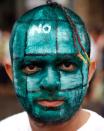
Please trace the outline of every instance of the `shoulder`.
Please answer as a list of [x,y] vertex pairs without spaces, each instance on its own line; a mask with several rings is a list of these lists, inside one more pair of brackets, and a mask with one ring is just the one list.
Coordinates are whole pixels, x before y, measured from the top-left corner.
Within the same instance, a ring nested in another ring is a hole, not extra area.
[[[8,130],[15,131],[21,131],[21,129],[25,128],[28,124],[29,126],[29,121],[28,116],[26,112],[21,112],[23,113],[19,113],[17,114],[12,116],[5,119],[0,122],[0,131],[10,131]],[[24,129],[23,131],[25,131]]]
[[104,118],[95,112],[94,112],[90,110],[83,109],[84,111],[90,113],[90,117],[89,118],[86,122],[78,131],[100,131],[104,130]]
[[[95,112],[93,111],[84,109],[85,111],[90,113],[90,116],[88,122],[89,120],[92,121],[100,121],[104,123],[104,118]],[[103,125],[104,125],[104,124],[103,123]]]

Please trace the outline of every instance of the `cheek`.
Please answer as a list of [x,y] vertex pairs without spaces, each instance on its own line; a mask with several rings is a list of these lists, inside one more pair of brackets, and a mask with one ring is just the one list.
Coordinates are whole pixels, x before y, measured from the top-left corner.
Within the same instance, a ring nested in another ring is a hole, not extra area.
[[41,82],[41,77],[37,76],[33,77],[35,76],[28,76],[27,79],[27,91],[31,91],[29,92],[34,91],[38,91],[39,90],[40,80]]
[[86,87],[88,83],[88,69],[85,65],[83,68],[82,66],[82,69],[75,71],[77,72],[69,73],[61,72],[60,74],[61,78],[60,76],[61,85],[61,89],[63,90],[68,89],[70,90],[71,89],[77,88]]
[[24,75],[18,68],[18,64],[14,63],[13,64],[13,75],[14,79],[13,79],[15,90],[17,95],[24,97],[26,97],[27,93],[27,76]]
[[45,77],[45,73],[44,72],[41,72],[27,76],[27,91],[31,91],[29,92],[33,91],[36,92],[40,90],[40,86],[41,82],[44,78]]
[[82,102],[83,102],[84,97],[86,93],[86,90],[88,89],[84,88],[77,88],[79,89],[74,89],[70,91],[66,91],[68,92],[65,94],[67,102],[66,103],[66,107],[69,109],[67,111],[71,110],[69,111],[72,112],[72,114],[76,112],[80,107]]
[[82,66],[82,70],[83,78],[83,83],[84,85],[88,84],[88,70],[89,72],[88,65],[86,64]]
[[77,71],[76,73],[65,73],[61,72],[61,80],[60,78],[61,82],[61,86],[62,90],[67,89],[72,89],[82,86],[82,76],[81,71]]

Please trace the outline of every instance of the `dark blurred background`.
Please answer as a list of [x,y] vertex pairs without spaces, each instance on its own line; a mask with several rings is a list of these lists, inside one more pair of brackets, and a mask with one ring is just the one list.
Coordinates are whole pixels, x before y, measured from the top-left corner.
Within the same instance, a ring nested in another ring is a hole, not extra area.
[[[91,40],[91,57],[92,61],[96,60],[97,65],[97,69],[95,74],[91,82],[90,81],[90,86],[87,93],[85,100],[83,104],[83,107],[93,110],[97,112],[104,117],[104,13],[103,15],[104,9],[104,5],[103,0],[52,0],[58,2],[67,7],[70,8],[78,13],[84,21],[87,27]],[[9,60],[8,45],[12,27],[17,18],[23,14],[23,13],[32,8],[45,3],[47,1],[45,0],[0,0],[0,120],[6,117],[21,111],[23,110],[18,101],[15,95],[14,89],[11,82],[8,77],[4,69],[4,63]]]

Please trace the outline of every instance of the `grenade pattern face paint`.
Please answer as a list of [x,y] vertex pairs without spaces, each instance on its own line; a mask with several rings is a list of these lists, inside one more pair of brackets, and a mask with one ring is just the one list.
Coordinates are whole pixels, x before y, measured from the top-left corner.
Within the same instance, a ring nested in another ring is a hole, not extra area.
[[[14,86],[18,97],[21,103],[27,112],[31,115],[33,119],[39,122],[49,124],[56,124],[64,122],[70,119],[76,112],[79,108],[82,102],[87,90],[88,84],[88,65],[81,60],[78,56],[78,49],[83,56],[85,57],[81,48],[79,45],[77,39],[76,42],[78,48],[77,50],[74,45],[73,32],[72,28],[70,24],[67,20],[64,13],[61,8],[55,5],[49,6],[51,5],[45,5],[40,7],[39,7],[32,10],[27,13],[18,20],[14,28],[11,39],[10,44],[10,48],[12,61],[14,80]],[[79,17],[69,10],[67,10],[68,15],[70,16],[75,23],[80,38],[84,48],[85,48],[86,52],[89,52],[89,48],[88,37],[84,26],[82,22]]]

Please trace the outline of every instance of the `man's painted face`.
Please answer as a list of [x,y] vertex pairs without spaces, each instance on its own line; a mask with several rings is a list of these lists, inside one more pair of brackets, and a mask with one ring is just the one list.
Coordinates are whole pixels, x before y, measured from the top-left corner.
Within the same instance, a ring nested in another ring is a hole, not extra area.
[[[88,81],[88,65],[83,62],[78,56],[78,51],[75,47],[73,37],[73,33],[72,29],[67,21],[37,21],[33,22],[24,24],[23,22],[17,27],[14,39],[13,46],[13,66],[14,84],[17,96],[27,112],[33,117],[36,121],[49,124],[55,124],[67,121],[72,117],[79,108],[81,104],[86,93]],[[82,48],[79,47],[80,53]]]

